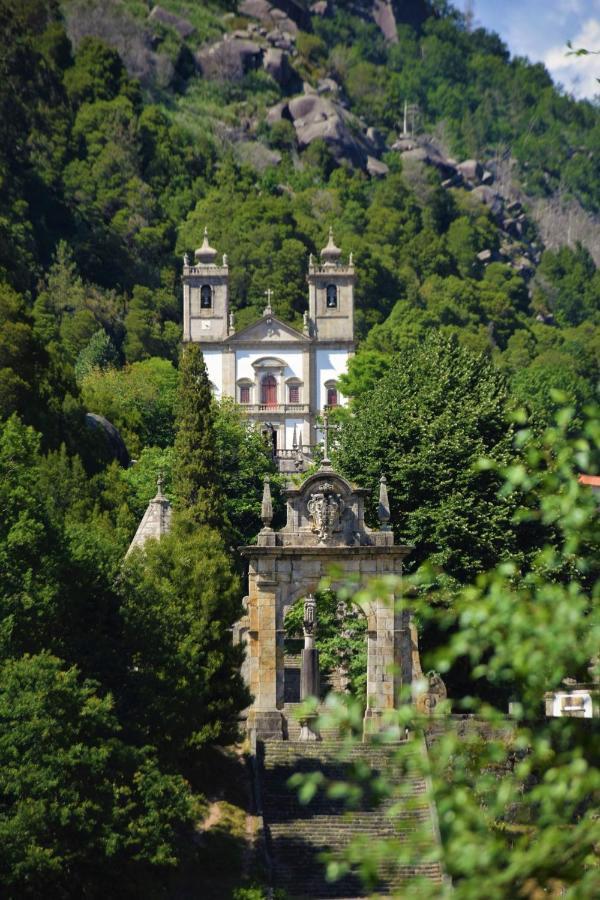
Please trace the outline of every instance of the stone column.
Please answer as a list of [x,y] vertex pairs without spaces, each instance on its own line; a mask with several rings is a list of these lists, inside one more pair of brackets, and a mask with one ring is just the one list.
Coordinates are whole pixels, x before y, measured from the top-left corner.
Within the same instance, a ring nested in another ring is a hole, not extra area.
[[[378,598],[376,606],[376,632],[368,634],[367,705],[364,728],[366,735],[378,731],[385,712],[398,707],[401,700],[401,689],[404,683],[411,683],[411,673],[412,669],[410,641],[411,635],[408,625],[410,618],[408,611],[397,611],[395,599],[392,595],[388,599]],[[409,641],[408,660],[406,650],[407,636]]]
[[256,639],[259,650],[255,700],[248,719],[248,727],[256,729],[257,738],[262,740],[283,738],[282,714],[277,708],[277,659],[278,653],[277,640],[276,601],[277,581],[271,576],[259,575],[256,584],[255,616],[256,620]]
[[235,351],[225,347],[222,354],[222,392],[224,397],[231,397],[237,400],[236,391],[236,358]]

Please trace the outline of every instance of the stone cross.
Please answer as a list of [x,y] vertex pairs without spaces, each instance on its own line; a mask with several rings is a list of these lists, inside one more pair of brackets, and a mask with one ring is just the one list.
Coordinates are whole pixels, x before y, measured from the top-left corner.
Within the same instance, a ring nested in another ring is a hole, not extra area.
[[331,462],[329,458],[329,431],[335,429],[335,425],[330,425],[329,420],[328,407],[324,407],[323,414],[323,420],[322,429],[324,433],[323,455],[322,466],[327,467],[331,466]]
[[267,305],[264,312],[265,315],[269,315],[272,314],[271,300],[273,295],[273,291],[269,288],[264,292],[267,298]]

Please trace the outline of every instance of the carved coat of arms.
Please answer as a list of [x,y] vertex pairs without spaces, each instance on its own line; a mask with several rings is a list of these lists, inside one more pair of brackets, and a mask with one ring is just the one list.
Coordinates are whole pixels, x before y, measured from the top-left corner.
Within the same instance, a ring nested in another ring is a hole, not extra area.
[[321,543],[325,543],[332,537],[333,533],[341,529],[341,517],[345,507],[345,503],[340,495],[336,493],[332,484],[328,483],[319,484],[319,489],[311,494],[307,504],[307,508],[311,519],[311,530],[316,533]]

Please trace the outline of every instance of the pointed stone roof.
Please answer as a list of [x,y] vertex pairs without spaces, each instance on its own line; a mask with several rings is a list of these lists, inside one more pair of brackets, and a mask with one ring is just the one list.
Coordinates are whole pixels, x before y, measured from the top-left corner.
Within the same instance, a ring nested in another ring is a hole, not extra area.
[[327,245],[322,249],[320,255],[322,263],[326,265],[335,265],[339,262],[341,255],[341,250],[336,245],[333,236],[333,228],[329,227],[329,237]]
[[217,254],[217,250],[211,247],[208,240],[208,230],[205,226],[202,246],[195,251],[195,258],[197,263],[207,265],[214,264]]
[[151,499],[134,537],[127,551],[127,555],[136,547],[142,547],[147,540],[151,538],[159,539],[170,531],[172,514],[172,508],[170,502],[162,492],[163,479],[160,475],[157,481],[157,492],[155,497]]

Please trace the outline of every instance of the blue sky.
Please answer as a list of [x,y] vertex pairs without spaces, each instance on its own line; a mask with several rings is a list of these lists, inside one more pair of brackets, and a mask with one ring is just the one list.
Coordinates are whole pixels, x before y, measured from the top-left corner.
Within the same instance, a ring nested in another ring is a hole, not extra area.
[[[543,61],[554,79],[577,97],[592,97],[600,92],[600,85],[596,80],[600,75],[600,56],[566,57],[566,42],[570,39],[576,47],[582,46],[592,50],[600,50],[600,0],[471,0],[476,23],[500,34],[514,55],[526,56],[532,61]],[[454,0],[457,7],[465,10],[465,0]]]

